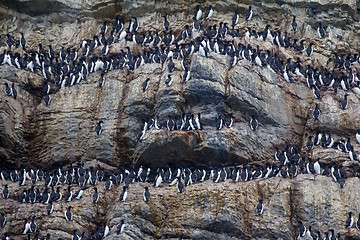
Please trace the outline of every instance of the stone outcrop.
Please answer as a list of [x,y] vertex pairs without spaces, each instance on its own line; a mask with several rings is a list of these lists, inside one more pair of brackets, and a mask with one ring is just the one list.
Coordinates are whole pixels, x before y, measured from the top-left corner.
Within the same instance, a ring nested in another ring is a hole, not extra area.
[[[336,94],[331,90],[322,91],[322,100],[315,100],[312,91],[307,88],[305,79],[296,77],[294,83],[289,83],[272,71],[242,60],[232,69],[229,65],[230,57],[212,54],[207,58],[195,53],[191,58],[191,80],[183,84],[181,77],[183,73],[180,61],[176,61],[171,88],[164,84],[168,74],[166,64],[147,64],[132,72],[125,70],[113,70],[105,74],[105,83],[102,89],[98,87],[99,72],[91,74],[82,84],[58,90],[52,85],[50,106],[45,106],[42,95],[43,75],[34,74],[5,65],[0,65],[0,82],[14,83],[19,94],[16,100],[0,92],[0,149],[1,167],[11,168],[24,163],[33,166],[40,164],[45,167],[54,167],[80,161],[90,165],[100,163],[107,169],[122,167],[137,167],[144,163],[154,168],[183,163],[194,166],[255,163],[263,165],[273,160],[274,146],[297,145],[303,154],[308,155],[304,148],[308,134],[313,135],[319,129],[332,133],[335,139],[345,139],[350,136],[356,151],[360,151],[359,145],[355,144],[355,134],[360,125],[359,96],[351,93],[349,97],[349,108],[344,111],[339,108],[339,102],[345,91]],[[359,212],[358,189],[360,179],[354,178],[359,163],[349,162],[349,155],[336,150],[315,147],[311,154],[312,159],[320,158],[323,163],[343,163],[349,176],[343,189],[329,177],[308,175],[300,175],[293,179],[275,178],[238,183],[227,182],[214,184],[210,180],[187,187],[184,194],[177,194],[176,188],[164,185],[160,188],[150,188],[152,199],[148,205],[142,201],[143,183],[132,184],[129,190],[129,197],[126,203],[118,203],[121,187],[115,187],[109,192],[99,186],[100,199],[97,205],[91,203],[92,188],[87,190],[82,200],[73,202],[74,222],[68,223],[63,216],[68,203],[56,203],[53,216],[47,217],[44,204],[19,204],[17,197],[24,188],[10,182],[11,200],[0,199],[0,212],[6,212],[8,223],[0,233],[8,232],[12,237],[20,234],[24,218],[35,214],[41,235],[50,232],[54,238],[70,239],[74,229],[93,231],[106,220],[111,229],[108,239],[176,239],[183,233],[185,239],[295,239],[297,235],[297,219],[323,232],[331,228],[350,239],[360,238],[356,229],[346,230],[344,226],[348,211]],[[168,14],[173,29],[178,34],[182,26],[190,23],[195,5],[185,1],[175,1],[169,5],[156,1],[40,1],[19,1],[0,2],[0,35],[8,33],[16,36],[23,31],[28,41],[29,49],[36,49],[37,43],[50,44],[58,51],[61,46],[78,48],[82,40],[97,34],[103,20],[113,21],[116,14],[120,14],[124,22],[132,16],[138,16],[141,30],[161,29],[161,15]],[[249,4],[255,7],[254,22],[239,22],[240,30],[249,25],[260,32],[270,21],[274,29],[289,30],[290,16],[296,14],[300,27],[294,37],[314,40],[318,21],[324,22],[328,35],[326,39],[315,39],[315,53],[310,58],[291,50],[278,49],[266,42],[259,41],[260,48],[276,51],[284,59],[299,56],[304,63],[331,69],[333,65],[331,52],[356,53],[359,48],[359,4],[357,0],[296,1],[231,2],[212,2],[216,12],[212,25],[224,19],[230,23],[234,7],[243,16]],[[146,116],[157,117],[165,121],[168,115],[181,115],[182,112],[201,112],[204,131],[172,131],[150,129],[142,141],[138,141]],[[215,127],[217,115],[226,112],[233,112],[235,121],[234,128],[217,131]],[[318,121],[312,120],[311,113],[315,102],[320,102],[321,115]],[[264,199],[265,210],[262,216],[255,215],[254,208],[260,198]],[[124,218],[127,223],[126,235],[115,235],[117,225]],[[256,132],[250,130],[249,121],[252,115],[258,116],[259,128]],[[100,119],[105,120],[101,136],[95,134],[95,125]],[[148,91],[143,93],[141,84],[147,77],[151,78]],[[114,52],[123,47],[122,43],[117,43],[109,50]],[[136,46],[129,44],[134,51]]]

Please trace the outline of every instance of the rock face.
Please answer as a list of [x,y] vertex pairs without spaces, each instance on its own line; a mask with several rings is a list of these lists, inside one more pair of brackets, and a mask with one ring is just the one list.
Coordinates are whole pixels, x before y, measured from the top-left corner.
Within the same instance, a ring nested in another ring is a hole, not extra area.
[[[5,212],[8,217],[8,224],[0,229],[19,240],[24,218],[35,214],[41,236],[48,232],[55,238],[70,239],[74,229],[92,231],[106,220],[110,228],[108,239],[177,239],[181,234],[190,239],[295,239],[298,233],[298,220],[323,232],[333,229],[350,239],[358,239],[359,233],[356,229],[346,230],[344,226],[349,211],[359,213],[358,189],[359,179],[354,177],[359,164],[349,161],[349,155],[336,150],[316,147],[309,155],[304,148],[309,134],[313,136],[318,129],[329,132],[337,139],[351,138],[355,151],[360,152],[355,140],[356,130],[360,128],[360,114],[359,96],[350,92],[348,110],[340,110],[339,101],[345,93],[342,89],[336,94],[331,90],[322,91],[322,100],[314,100],[313,92],[307,88],[305,78],[295,77],[294,83],[289,83],[269,69],[260,67],[245,60],[240,60],[235,67],[230,68],[230,57],[212,53],[207,59],[198,53],[191,55],[191,80],[183,84],[181,61],[175,59],[175,70],[172,74],[173,82],[169,88],[165,83],[168,73],[166,64],[146,64],[133,71],[118,69],[106,73],[104,87],[98,87],[99,72],[93,73],[80,84],[59,90],[52,84],[50,106],[45,106],[42,94],[43,76],[6,65],[0,65],[0,84],[14,82],[18,93],[16,100],[0,91],[0,149],[1,167],[12,168],[21,164],[40,165],[51,168],[81,161],[90,166],[99,163],[106,169],[147,165],[153,169],[183,163],[192,166],[222,166],[226,164],[264,164],[273,160],[274,146],[297,145],[301,153],[325,163],[343,163],[349,177],[343,189],[328,176],[300,175],[293,179],[271,178],[238,183],[227,182],[214,184],[210,180],[187,187],[185,193],[178,195],[175,187],[164,185],[160,188],[150,188],[152,200],[147,205],[142,199],[144,182],[130,185],[128,201],[121,204],[118,200],[122,187],[116,185],[111,192],[104,190],[103,183],[99,188],[100,199],[97,205],[91,204],[92,189],[86,190],[83,199],[72,203],[75,222],[68,223],[63,216],[68,204],[56,202],[53,216],[47,217],[44,204],[19,204],[17,197],[25,187],[18,188],[16,184],[8,182],[11,193],[10,200],[0,199],[0,212]],[[18,35],[23,31],[30,49],[36,50],[37,43],[50,44],[59,52],[61,46],[78,48],[82,40],[97,34],[104,19],[112,22],[116,14],[120,14],[124,23],[132,16],[138,16],[142,31],[162,29],[162,15],[167,14],[174,32],[178,35],[186,23],[190,25],[196,4],[178,0],[168,4],[156,1],[17,1],[0,2],[0,34]],[[255,10],[254,20],[250,23],[240,22],[239,27],[245,31],[245,25],[261,31],[270,21],[275,29],[289,32],[290,16],[296,14],[300,30],[292,38],[314,40],[318,21],[323,22],[328,34],[327,39],[315,39],[314,55],[310,57],[261,41],[254,41],[252,45],[278,53],[283,59],[300,57],[304,64],[331,69],[333,65],[332,51],[355,54],[359,48],[359,2],[355,0],[333,1],[276,1],[212,2],[217,14],[210,23],[214,24],[225,20],[230,23],[234,7],[238,8],[242,20],[248,5],[253,5]],[[147,116],[165,121],[169,115],[180,115],[184,112],[201,113],[203,131],[171,131],[150,129],[142,140],[138,141]],[[217,116],[226,112],[234,113],[234,127],[215,130]],[[315,102],[320,103],[321,117],[316,121],[310,116]],[[259,199],[264,199],[265,210],[262,216],[255,214],[254,209]],[[122,219],[126,219],[126,235],[116,235],[117,226]],[[260,121],[258,131],[251,131],[249,124],[252,115]],[[97,137],[94,127],[99,120],[104,120],[103,132]],[[122,42],[111,46],[111,53],[125,47]],[[150,78],[148,91],[143,92],[142,84],[146,78]],[[136,51],[137,47],[128,42],[132,50]],[[352,68],[357,73],[358,64]],[[6,182],[0,182],[1,190]]]

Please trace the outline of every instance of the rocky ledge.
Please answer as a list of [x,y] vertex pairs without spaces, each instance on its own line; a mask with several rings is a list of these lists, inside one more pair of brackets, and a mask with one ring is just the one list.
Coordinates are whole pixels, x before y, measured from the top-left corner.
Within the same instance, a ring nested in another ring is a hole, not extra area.
[[[151,199],[149,203],[142,202],[143,187],[149,183],[136,182],[130,185],[127,202],[118,202],[122,187],[117,185],[110,191],[104,190],[103,184],[99,184],[99,203],[94,205],[91,201],[93,189],[86,190],[82,199],[71,203],[61,201],[54,204],[54,214],[47,217],[44,204],[19,203],[18,198],[22,190],[30,188],[30,183],[23,187],[8,180],[0,182],[1,189],[8,183],[11,194],[9,199],[0,198],[0,209],[7,217],[7,224],[0,229],[0,233],[8,232],[10,236],[20,240],[24,217],[36,216],[40,236],[51,233],[52,238],[70,239],[75,228],[90,233],[102,228],[105,220],[111,229],[107,239],[172,239],[182,237],[193,239],[295,239],[299,233],[298,220],[322,233],[333,229],[347,239],[360,238],[357,229],[344,229],[348,212],[359,213],[357,161],[350,161],[349,154],[336,148],[315,146],[311,151],[306,151],[308,136],[314,136],[318,130],[330,133],[334,140],[342,139],[344,144],[349,136],[356,155],[360,151],[354,135],[360,127],[359,94],[339,88],[336,94],[331,87],[321,87],[321,99],[315,99],[312,89],[308,89],[306,76],[300,77],[293,74],[291,83],[268,67],[263,67],[240,57],[235,66],[231,66],[231,57],[211,52],[206,58],[199,52],[189,56],[191,80],[183,83],[182,59],[176,59],[170,88],[165,83],[169,73],[167,64],[151,63],[142,65],[133,71],[126,68],[106,71],[104,87],[97,87],[101,71],[90,73],[80,84],[61,88],[51,81],[51,103],[46,107],[43,94],[44,76],[6,64],[0,65],[0,83],[14,83],[18,94],[16,99],[0,91],[0,146],[1,168],[9,170],[20,167],[21,163],[34,168],[38,164],[49,170],[77,162],[82,162],[89,166],[99,163],[107,171],[123,168],[137,168],[142,165],[149,167],[154,171],[159,168],[187,166],[196,167],[210,166],[214,168],[241,164],[262,165],[274,161],[275,145],[284,150],[286,145],[296,145],[301,155],[315,159],[320,158],[321,167],[343,164],[348,176],[343,189],[329,176],[299,174],[293,179],[276,177],[234,183],[230,181],[215,183],[209,180],[185,187],[185,193],[177,194],[176,187],[163,183],[160,188],[150,187]],[[176,38],[181,32],[185,24],[191,25],[196,5],[177,0],[169,5],[160,2],[138,1],[108,1],[100,2],[46,1],[46,12],[34,1],[5,1],[1,3],[1,34],[16,36],[23,32],[28,42],[28,51],[37,49],[37,43],[52,44],[57,56],[62,46],[78,49],[83,39],[89,39],[100,30],[103,20],[112,21],[118,13],[125,24],[133,16],[137,16],[140,24],[139,31],[162,30],[162,15],[167,14]],[[276,46],[268,41],[240,38],[236,42],[276,53],[285,61],[290,57],[294,63],[299,56],[305,71],[307,63],[321,71],[334,69],[334,52],[347,55],[357,53],[359,48],[358,1],[294,1],[276,2],[261,2],[234,3],[212,2],[216,15],[208,22],[200,20],[206,26],[225,21],[231,25],[233,9],[237,7],[242,20],[249,5],[253,5],[254,15],[250,22],[239,21],[237,27],[244,36],[248,26],[259,32],[271,21],[273,30],[288,31],[291,37],[315,42],[314,53],[309,57],[294,50]],[[149,129],[140,142],[145,120],[149,117],[165,122],[171,116],[180,115],[185,112],[200,113],[203,130],[175,131]],[[117,53],[127,45],[134,54],[143,50],[131,41],[121,41],[111,45],[109,53]],[[233,113],[234,125],[230,128],[216,129],[218,115]],[[293,14],[297,16],[298,33],[291,33],[289,20]],[[74,221],[66,222],[64,212],[69,205],[73,206]],[[317,23],[322,21],[326,32],[326,38],[317,38]],[[126,220],[126,232],[120,236],[115,233],[121,220]],[[264,214],[258,215],[254,210],[260,198],[264,200]],[[345,93],[349,93],[347,110],[342,110],[339,103]],[[260,124],[255,132],[251,130],[249,122],[253,115]],[[311,115],[316,103],[320,105],[320,115],[317,121]],[[95,127],[99,120],[104,121],[101,135],[96,134]],[[148,88],[144,93],[142,83],[150,77]],[[336,74],[349,73],[349,69],[335,69]],[[354,73],[358,72],[359,64],[354,62],[351,67]],[[92,56],[101,55],[101,48],[92,52]],[[19,47],[11,51],[24,54]],[[34,184],[43,191],[42,182]],[[65,194],[66,187],[61,185],[61,191]],[[2,49],[8,49],[2,40]]]

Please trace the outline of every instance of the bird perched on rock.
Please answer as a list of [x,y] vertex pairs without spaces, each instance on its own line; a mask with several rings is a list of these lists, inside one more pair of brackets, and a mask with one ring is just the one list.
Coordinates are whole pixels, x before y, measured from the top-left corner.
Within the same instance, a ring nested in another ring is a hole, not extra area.
[[252,116],[252,118],[250,120],[250,126],[252,131],[255,131],[258,127],[258,123],[257,118],[256,120],[254,116]]
[[124,202],[126,201],[127,195],[127,187],[125,186],[123,186],[123,190],[121,194],[120,193],[120,197],[119,201]]
[[322,24],[323,23],[319,22],[319,26],[317,30],[319,38],[324,38],[326,35],[326,33],[323,27],[322,28]]
[[110,231],[109,227],[106,222],[105,220],[104,225],[103,234],[102,236],[104,239],[107,235],[108,237],[108,235]]
[[182,193],[184,189],[184,184],[182,182],[180,177],[177,177],[178,181],[177,182],[177,187],[178,193]]
[[165,18],[164,19],[163,26],[166,32],[167,30],[168,32],[170,25],[170,23],[167,19],[166,15],[165,15],[161,17]]
[[52,203],[52,200],[49,200],[49,203],[47,207],[46,206],[47,212],[47,214],[50,215],[52,214],[54,207]]
[[23,229],[23,234],[26,235],[29,231],[30,233],[30,223],[27,217],[25,220],[25,221]]
[[20,46],[21,46],[24,51],[26,47],[26,40],[22,32],[20,32],[21,36],[20,42]]
[[144,191],[143,197],[145,202],[149,202],[150,198],[150,193],[147,186],[145,186]]
[[223,121],[223,125],[228,126],[226,127],[231,128],[233,125],[234,121],[233,117],[233,113],[226,113],[225,115],[225,119]]
[[5,89],[4,90],[6,95],[11,96],[12,96],[12,90],[8,84],[9,83],[5,83]]
[[291,28],[293,32],[297,32],[297,25],[298,27],[296,20],[296,16],[293,16],[293,19],[291,23]]
[[260,214],[260,215],[263,214],[263,201],[264,200],[260,199],[258,205],[257,203],[256,212]]
[[245,19],[246,21],[250,21],[252,19],[253,13],[252,6],[249,6],[248,10],[246,14]]
[[77,236],[77,231],[79,230],[75,229],[73,232],[72,240],[80,240],[80,238],[78,234]]
[[100,88],[104,86],[105,79],[104,78],[104,72],[102,72],[100,77],[98,81],[98,85]]
[[117,229],[117,233],[118,235],[123,233],[126,225],[125,224],[124,220],[121,220],[121,223],[118,225]]
[[306,55],[309,57],[312,55],[313,51],[313,47],[314,43],[312,41],[307,48],[305,50]]
[[309,136],[308,140],[306,144],[306,148],[309,153],[313,148],[314,144],[312,140],[313,136]]
[[66,193],[65,192],[65,196],[64,196],[66,201],[69,202],[73,199],[72,198],[73,194],[71,190],[71,186],[68,186],[68,189]]
[[316,120],[318,120],[320,113],[319,107],[317,102],[316,104],[315,102],[315,108],[312,113],[313,118]]
[[340,106],[342,110],[345,110],[348,106],[348,99],[347,101],[348,94],[345,94],[344,97],[340,102]]
[[217,130],[221,130],[224,124],[224,122],[221,116],[222,115],[219,115],[217,121],[217,128],[216,126]]
[[95,191],[93,195],[92,196],[92,202],[95,204],[98,202],[99,196],[97,189],[97,187],[94,187],[94,191]]
[[302,223],[301,221],[298,221],[299,225],[299,231],[298,238],[301,238],[305,236],[306,232],[306,228]]
[[171,86],[173,80],[172,79],[170,74],[169,73],[167,80],[166,78],[165,83],[168,87]]
[[35,222],[35,215],[34,217],[33,215],[32,220],[30,224],[30,232],[35,233],[37,229],[37,224]]
[[142,87],[144,93],[148,88],[150,79],[150,78],[148,78],[142,83]]
[[14,81],[12,84],[12,95],[15,100],[17,97],[17,90],[16,92]]
[[69,206],[67,210],[65,212],[65,219],[68,221],[72,221],[73,219],[73,217],[71,211],[72,206]]
[[357,222],[356,220],[356,225],[355,225],[357,230],[360,230],[360,212],[359,215]]
[[0,214],[0,227],[4,227],[6,223],[6,217],[4,213],[2,211]]
[[236,8],[233,16],[232,19],[232,25],[233,27],[238,23],[239,19],[238,11]]
[[51,101],[51,96],[49,94],[45,94],[44,99],[46,106],[50,106],[49,105]]
[[349,212],[348,215],[349,215],[346,221],[345,226],[345,227],[349,229],[352,228],[352,227],[354,223],[354,218],[352,216],[352,212]]
[[197,4],[195,18],[197,22],[202,16],[202,10],[200,9],[200,5],[198,5]]
[[211,4],[205,14],[205,19],[210,19],[214,14],[214,12],[212,6]]
[[8,184],[5,184],[4,188],[2,192],[3,198],[5,199],[9,198],[9,193]]
[[84,192],[88,187],[84,187],[75,192],[74,197],[75,199],[80,200]]
[[98,136],[99,135],[100,135],[102,131],[102,124],[104,123],[103,120],[100,120],[97,124],[95,128],[95,130]]

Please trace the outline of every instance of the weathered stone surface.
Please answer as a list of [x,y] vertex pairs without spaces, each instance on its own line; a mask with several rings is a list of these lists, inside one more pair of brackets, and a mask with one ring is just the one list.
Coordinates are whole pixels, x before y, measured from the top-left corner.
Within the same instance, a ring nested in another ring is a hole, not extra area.
[[[295,239],[297,232],[297,220],[300,220],[323,232],[333,227],[344,236],[357,236],[356,230],[346,231],[344,225],[347,217],[346,213],[350,211],[356,212],[359,207],[358,196],[359,178],[349,178],[345,187],[341,189],[330,177],[307,175],[300,175],[292,180],[286,180],[279,178],[236,183],[229,181],[217,184],[207,181],[187,187],[184,194],[178,194],[175,187],[163,186],[159,188],[151,188],[151,202],[145,203],[142,199],[143,186],[148,185],[143,183],[136,183],[131,185],[126,203],[117,202],[122,188],[114,186],[110,192],[105,190],[102,186],[98,186],[100,196],[98,204],[94,205],[90,200],[93,190],[86,190],[81,200],[75,200],[70,203],[60,202],[54,203],[54,213],[50,216],[46,215],[45,204],[19,204],[17,198],[20,191],[16,184],[8,182],[11,193],[10,200],[0,199],[1,211],[8,213],[13,212],[15,205],[17,210],[16,214],[7,214],[9,222],[2,231],[8,232],[12,236],[21,231],[24,217],[35,215],[40,234],[49,232],[55,240],[59,237],[70,238],[74,229],[90,231],[94,231],[96,226],[101,227],[101,222],[106,220],[110,228],[110,235],[105,239],[151,239],[156,238],[177,239],[183,232],[185,238],[196,239]],[[264,214],[260,216],[254,212],[254,207],[260,198],[264,199]],[[74,207],[72,211],[74,220],[70,223],[65,220],[64,213],[69,205]],[[124,235],[116,235],[117,226],[123,218],[127,225]],[[78,189],[74,186],[73,191]],[[65,185],[62,191],[66,190]]]
[[[106,168],[136,166],[146,164],[154,168],[186,162],[192,166],[253,163],[262,164],[273,159],[274,147],[296,144],[303,154],[307,154],[304,148],[308,134],[313,135],[318,128],[331,133],[334,139],[345,139],[350,136],[356,152],[360,148],[355,142],[354,134],[360,125],[359,97],[353,94],[349,96],[349,108],[345,111],[340,110],[339,101],[345,93],[341,90],[335,95],[332,90],[324,90],[321,101],[315,100],[304,79],[295,77],[295,83],[286,83],[281,76],[242,60],[233,68],[229,69],[229,57],[212,54],[207,59],[195,53],[191,58],[191,80],[183,85],[181,64],[177,60],[171,88],[164,85],[168,72],[166,64],[147,64],[133,72],[114,70],[105,74],[105,86],[98,88],[99,73],[92,74],[81,84],[57,91],[52,85],[52,103],[46,108],[41,94],[43,77],[4,65],[0,66],[0,82],[14,83],[18,92],[17,101],[0,91],[0,151],[1,167],[10,167],[24,163],[32,165],[40,164],[47,167],[80,161],[89,164],[102,163]],[[88,188],[82,200],[71,203],[75,220],[69,224],[63,216],[68,203],[56,203],[53,215],[48,217],[42,204],[19,204],[17,198],[22,189],[10,182],[11,200],[0,199],[0,208],[8,217],[8,224],[0,232],[16,236],[21,230],[24,218],[35,214],[41,234],[49,232],[55,240],[60,236],[69,240],[74,229],[93,231],[106,219],[111,229],[108,239],[177,239],[182,232],[187,239],[294,239],[297,234],[297,219],[323,232],[333,228],[351,240],[359,236],[356,230],[345,231],[344,225],[348,211],[359,212],[358,191],[359,179],[354,178],[359,163],[349,162],[349,154],[317,146],[310,155],[314,159],[320,158],[323,163],[343,163],[350,177],[342,190],[330,177],[301,175],[292,180],[276,178],[240,183],[227,183],[214,184],[209,181],[187,187],[184,194],[176,194],[176,188],[163,185],[158,189],[150,188],[152,199],[148,205],[142,201],[143,186],[148,184],[136,183],[131,185],[127,203],[118,203],[121,187],[114,187],[110,193],[98,185],[100,196],[99,204],[93,205],[90,200],[93,190]],[[120,14],[124,23],[131,16],[138,16],[141,30],[161,30],[162,14],[168,14],[173,29],[178,33],[181,27],[190,23],[196,4],[178,0],[167,4],[160,1],[63,1],[1,1],[0,6],[0,33],[3,37],[7,32],[19,38],[19,32],[24,32],[30,49],[36,49],[39,42],[46,46],[51,43],[58,52],[62,46],[78,48],[81,41],[98,33],[103,20],[113,21],[115,14]],[[314,55],[310,58],[291,50],[279,49],[267,42],[255,41],[251,45],[277,52],[283,59],[300,57],[305,64],[329,68],[333,66],[331,52],[355,53],[359,46],[358,0],[284,1],[269,1],[260,2],[244,1],[211,2],[217,12],[211,24],[225,20],[230,23],[234,8],[238,8],[241,16],[240,27],[250,26],[260,32],[269,21],[274,29],[288,32],[292,14],[296,14],[299,25],[299,32],[290,36],[310,40],[315,37],[318,21],[323,21],[330,38],[320,40],[316,38]],[[163,121],[169,116],[183,112],[201,113],[204,131],[174,132],[149,130],[142,141],[138,141],[146,116],[158,117]],[[235,123],[232,129],[215,130],[216,116],[227,111],[234,113]],[[251,24],[242,20],[248,5],[254,5],[255,15]],[[123,218],[128,224],[126,233],[120,236],[115,235],[117,225]],[[312,120],[311,113],[315,102],[320,102],[321,115],[318,121]],[[254,208],[260,198],[264,199],[265,209],[263,216],[255,215]],[[259,122],[259,128],[255,133],[249,129],[250,115],[256,115]],[[103,133],[97,137],[94,128],[99,119],[104,120]],[[143,94],[141,83],[150,77],[149,89]],[[111,46],[113,53],[124,47],[122,42]]]

